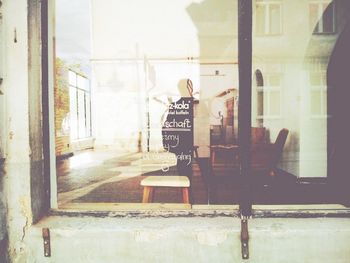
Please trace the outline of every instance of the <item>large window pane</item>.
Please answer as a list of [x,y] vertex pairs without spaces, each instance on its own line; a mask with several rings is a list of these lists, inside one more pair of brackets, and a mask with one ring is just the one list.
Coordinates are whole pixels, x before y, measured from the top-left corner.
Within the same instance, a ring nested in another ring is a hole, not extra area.
[[[143,188],[142,181],[146,178],[154,176],[184,176],[190,180],[191,204],[238,204],[239,174],[239,158],[237,152],[238,106],[237,22],[237,0],[209,1],[133,0],[127,2],[120,0],[91,1],[81,0],[71,3],[66,0],[58,0],[57,40],[58,56],[65,60],[71,70],[68,81],[76,90],[75,98],[70,102],[75,109],[71,123],[72,150],[75,155],[61,165],[69,164],[69,170],[58,169],[59,187],[63,193],[59,195],[59,202],[105,202],[142,203]],[[154,202],[169,203],[179,203],[183,202],[180,188],[161,188],[155,192]],[[268,29],[269,18],[264,19],[262,27]],[[79,186],[80,191],[75,193],[74,188]]]
[[[281,1],[282,8],[288,12],[283,12],[274,5],[270,5],[270,17],[271,29],[277,30],[279,23],[277,17],[284,15],[281,19],[284,23],[285,28],[282,35],[267,38],[253,37],[253,72],[259,69],[264,79],[264,87],[256,84],[252,93],[258,96],[252,98],[252,121],[254,125],[265,130],[267,144],[263,145],[252,146],[253,182],[253,192],[255,203],[317,203],[342,202],[336,191],[331,191],[335,183],[346,179],[338,168],[340,164],[344,168],[347,161],[337,161],[336,157],[342,159],[340,152],[345,151],[343,144],[349,145],[348,139],[343,132],[339,132],[343,126],[341,116],[345,117],[344,111],[348,110],[344,97],[349,96],[347,89],[340,80],[344,81],[349,73],[344,66],[347,41],[349,34],[345,27],[349,22],[349,14],[342,10],[346,5],[340,1]],[[260,15],[257,8],[254,15],[257,20]],[[334,18],[336,8],[338,19]],[[322,33],[336,33],[330,34],[319,35]],[[335,31],[339,26],[341,31]],[[262,100],[261,90],[264,91]],[[263,107],[264,114],[260,115]],[[310,25],[311,32],[306,25]],[[265,201],[260,197],[265,196]],[[265,5],[270,2],[264,1]]]

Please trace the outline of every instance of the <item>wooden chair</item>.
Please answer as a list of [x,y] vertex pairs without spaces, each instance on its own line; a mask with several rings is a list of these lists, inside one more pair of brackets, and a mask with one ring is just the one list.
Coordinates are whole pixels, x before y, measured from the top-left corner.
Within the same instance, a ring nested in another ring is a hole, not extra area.
[[[239,159],[239,149],[238,145],[234,144],[215,144],[210,146],[210,157],[212,166],[214,166],[216,159],[216,155],[219,151],[222,154],[232,156],[231,162],[237,163]],[[266,128],[264,127],[251,127],[251,139],[252,145],[263,144],[267,143],[266,142]]]
[[264,127],[251,127],[251,142],[252,144],[265,143],[266,141],[266,128]]
[[277,165],[282,155],[284,146],[289,132],[288,129],[281,129],[276,139],[275,143],[271,144],[269,143],[257,144],[253,144],[251,150],[251,166],[253,172],[267,172],[271,176],[275,176],[276,172]]

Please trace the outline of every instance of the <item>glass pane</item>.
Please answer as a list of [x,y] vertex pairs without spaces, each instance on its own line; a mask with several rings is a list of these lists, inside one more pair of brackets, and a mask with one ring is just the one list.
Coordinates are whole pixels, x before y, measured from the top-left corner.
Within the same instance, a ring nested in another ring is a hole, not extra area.
[[70,138],[73,139],[77,139],[78,137],[78,120],[77,101],[77,92],[76,88],[71,87],[70,90],[69,100],[70,102]]
[[273,87],[277,87],[280,86],[280,76],[276,74],[273,74],[269,76],[269,86]]
[[77,86],[79,89],[88,90],[89,90],[88,82],[86,78],[79,75],[77,75]]
[[322,113],[324,117],[328,117],[327,114],[328,116],[327,102],[328,104],[327,97],[327,90],[324,89],[322,92]]
[[310,72],[310,85],[313,86],[320,86],[324,83],[322,79],[322,75],[320,73]]
[[69,70],[68,72],[69,76],[69,85],[71,85],[75,87],[77,86],[77,77],[76,73],[73,72]]
[[[337,1],[337,20],[333,16],[333,1],[279,1],[286,12],[282,12],[270,1],[270,22],[278,28],[279,23],[277,17],[283,15],[284,29],[281,35],[265,38],[253,36],[253,73],[260,69],[265,79],[263,106],[261,106],[261,95],[253,96],[252,103],[252,125],[265,130],[266,142],[252,148],[253,198],[255,203],[276,204],[317,203],[344,203],[335,187],[344,188],[341,183],[350,180],[343,172],[350,161],[347,152],[350,145],[350,128],[344,127],[344,120],[348,119],[350,92],[347,85],[350,74],[348,64],[349,58],[350,34],[348,28],[350,14],[345,11],[347,4],[342,1]],[[320,28],[314,31],[321,33],[328,33],[337,28],[334,34],[313,34],[307,25],[314,29],[318,22]],[[262,107],[265,114],[258,119]],[[253,15],[258,17],[258,8]]]
[[78,90],[78,137],[81,138],[85,138],[86,136],[86,124],[85,105],[85,92],[81,90]]
[[270,115],[272,116],[276,116],[280,115],[280,92],[278,91],[271,91],[269,92],[270,98],[270,106],[269,104],[270,111]]
[[[86,77],[78,76],[78,101],[74,103],[78,110],[78,119],[71,122],[78,128],[78,134],[71,129],[70,136],[79,140],[72,140],[73,157],[69,159],[69,169],[64,175],[58,166],[58,185],[64,195],[59,194],[59,201],[67,194],[72,202],[105,202],[140,203],[143,199],[143,187],[141,182],[149,176],[169,176],[170,180],[177,174],[191,181],[191,204],[238,204],[239,174],[239,158],[237,154],[238,102],[237,0],[203,1],[184,1],[162,0],[138,1],[106,0],[78,1],[56,0],[57,20],[57,55],[73,70]],[[182,195],[178,188],[163,189],[156,192],[153,201],[161,203],[183,203]],[[76,187],[89,190],[77,196],[70,195],[70,191]],[[88,138],[92,127],[93,138]],[[89,189],[92,181],[96,187]]]
[[270,10],[269,14],[270,16],[270,33],[273,34],[277,34],[281,33],[281,26],[280,28],[281,20],[281,6],[277,4],[271,4],[270,6],[269,4]]
[[92,129],[91,124],[91,99],[89,93],[85,93],[85,97],[86,115],[86,136],[88,137],[92,135],[91,133]]
[[262,116],[264,113],[264,92],[262,91],[258,91],[257,96],[258,96],[257,101],[257,116]]
[[265,30],[266,16],[266,5],[263,5],[259,4],[261,5],[256,5],[256,24],[255,22],[256,28],[256,34],[261,35],[265,34]]
[[313,32],[318,33],[319,31],[318,21],[319,19],[319,4],[317,4],[311,3],[309,6],[309,20],[310,32]]
[[316,115],[320,115],[322,112],[322,106],[321,108],[322,101],[321,92],[323,91],[312,91],[310,95],[311,103],[311,114]]
[[325,6],[325,10],[323,14],[323,32],[326,33],[333,33],[334,31],[334,4],[332,3],[323,5]]

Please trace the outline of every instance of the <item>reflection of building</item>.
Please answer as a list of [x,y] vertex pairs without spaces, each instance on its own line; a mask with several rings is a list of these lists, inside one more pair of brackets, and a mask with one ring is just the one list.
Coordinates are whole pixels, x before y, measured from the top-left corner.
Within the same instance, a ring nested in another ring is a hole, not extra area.
[[88,79],[84,76],[78,68],[74,69],[69,68],[62,60],[58,59],[56,61],[56,71],[54,97],[55,97],[55,130],[56,156],[61,158],[71,154],[72,152],[93,147],[91,120],[91,104],[90,87]]
[[[253,69],[254,73],[253,108],[252,122],[256,125],[263,125],[270,130],[271,139],[275,138],[280,128],[284,127],[290,129],[289,143],[285,150],[282,167],[289,172],[301,177],[327,177],[327,124],[328,120],[327,107],[327,89],[326,76],[328,63],[335,43],[347,18],[346,10],[342,5],[342,1],[336,1],[332,2],[327,0],[317,1],[257,1],[255,5],[255,14],[253,22]],[[298,10],[298,16],[296,16],[294,10]]]
[[[200,146],[199,150],[202,156],[208,156],[210,122],[209,118],[215,119],[217,112],[212,113],[211,108],[212,101],[219,92],[238,87],[237,66],[237,39],[232,40],[232,36],[236,36],[236,28],[232,26],[236,20],[236,13],[235,6],[228,1],[223,1],[219,6],[213,2],[208,5],[203,12],[199,10],[192,10],[187,3],[172,3],[156,0],[152,2],[156,8],[149,8],[149,3],[138,2],[138,10],[121,1],[110,1],[106,2],[92,1],[92,13],[93,71],[95,75],[92,82],[95,87],[93,91],[96,126],[96,146],[105,145],[112,145],[124,150],[135,150],[140,131],[142,134],[142,144],[145,145],[146,138],[150,136],[151,150],[155,150],[161,146],[161,124],[166,107],[170,100],[175,100],[179,95],[176,87],[179,79],[190,78],[193,82],[195,98],[200,100],[195,109],[195,144]],[[212,7],[221,7],[218,11],[219,16],[208,19]],[[148,125],[148,117],[150,121],[150,134],[147,133]],[[134,22],[134,15],[137,19],[143,23]],[[107,118],[104,109],[108,109],[109,114]],[[205,32],[198,32],[199,28]],[[107,29],[105,23],[110,25]],[[126,30],[125,23],[129,25]],[[127,113],[123,113],[127,107]]]
[[[146,121],[145,111],[150,113],[151,145],[160,145],[160,123],[168,97],[176,97],[176,80],[186,77],[192,79],[199,95],[196,125],[202,128],[195,130],[195,144],[205,146],[209,144],[209,125],[215,125],[215,117],[212,113],[212,103],[218,93],[238,86],[237,67],[237,29],[235,25],[237,7],[229,1],[217,2],[208,0],[203,3],[194,3],[185,8],[180,4],[169,7],[164,2],[156,1],[159,8],[136,14],[144,23],[133,23],[126,32],[122,25],[130,22],[135,11],[131,7],[118,2],[112,2],[108,5],[98,1],[93,1],[93,66],[95,74],[95,105],[97,126],[96,137],[96,146],[117,144],[123,148],[136,149],[140,131],[145,137]],[[289,128],[290,134],[284,155],[282,167],[287,171],[301,177],[327,176],[327,91],[325,79],[329,59],[335,42],[342,29],[346,15],[341,0],[331,4],[329,0],[315,1],[270,1],[256,0],[254,6],[253,29],[253,103],[252,120],[253,126],[264,126],[269,130],[270,140],[274,141],[280,128]],[[112,10],[118,10],[111,21],[108,14]],[[109,109],[108,120],[102,106]],[[109,28],[103,28],[106,23],[111,24]],[[128,107],[128,114],[121,112]],[[216,13],[210,12],[215,7]],[[319,131],[315,136],[314,129]],[[294,16],[297,9],[298,17]]]

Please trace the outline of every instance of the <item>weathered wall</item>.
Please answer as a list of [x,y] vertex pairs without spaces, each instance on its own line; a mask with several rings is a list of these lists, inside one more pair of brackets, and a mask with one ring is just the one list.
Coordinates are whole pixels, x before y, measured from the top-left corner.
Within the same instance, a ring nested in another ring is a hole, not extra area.
[[7,147],[7,156],[5,164],[6,174],[4,182],[8,208],[7,212],[9,247],[10,254],[20,256],[22,248],[22,238],[28,224],[31,220],[30,187],[30,148],[29,141],[28,88],[28,30],[27,23],[28,11],[26,1],[17,0],[13,1],[5,1],[3,6],[4,36],[4,80],[3,84],[6,90],[6,105]]
[[4,187],[4,176],[5,176],[3,164],[3,160],[0,160],[0,263],[4,263],[7,262],[7,250],[8,246],[7,231],[7,222],[6,224],[7,216],[7,212],[6,195]]
[[6,145],[7,145],[5,167],[6,174],[3,183],[6,196],[8,241],[9,247],[8,251],[11,262],[17,262],[24,258],[23,251],[23,241],[29,226],[43,214],[44,205],[48,200],[44,198],[45,194],[43,186],[44,174],[43,170],[41,96],[41,62],[40,1],[13,0],[13,1],[3,1],[4,41],[3,57],[4,61],[4,79],[3,83],[6,94],[5,108],[6,112],[6,128],[7,132]]
[[[350,252],[349,248],[350,236],[350,219],[324,219],[320,218],[310,219],[254,219],[249,221],[249,227],[250,239],[249,243],[250,259],[243,261],[241,255],[240,230],[240,219],[226,217],[208,218],[91,218],[87,217],[83,218],[51,217],[32,227],[25,238],[27,259],[25,262],[49,262],[100,263],[116,262],[131,263],[138,262],[163,263],[172,262],[181,263],[196,262],[200,263],[209,262],[245,262],[250,263],[273,262],[334,263],[350,262]],[[49,227],[51,236],[51,258],[45,258],[43,254],[43,241],[41,237],[41,231],[42,227]]]
[[44,187],[45,176],[44,169],[43,149],[42,108],[42,91],[41,48],[41,1],[28,1],[28,61],[28,98],[29,102],[28,107],[29,119],[29,134],[30,150],[29,154],[30,158],[30,179],[31,185],[30,189],[33,220],[36,221],[45,213],[45,207],[48,207]]

